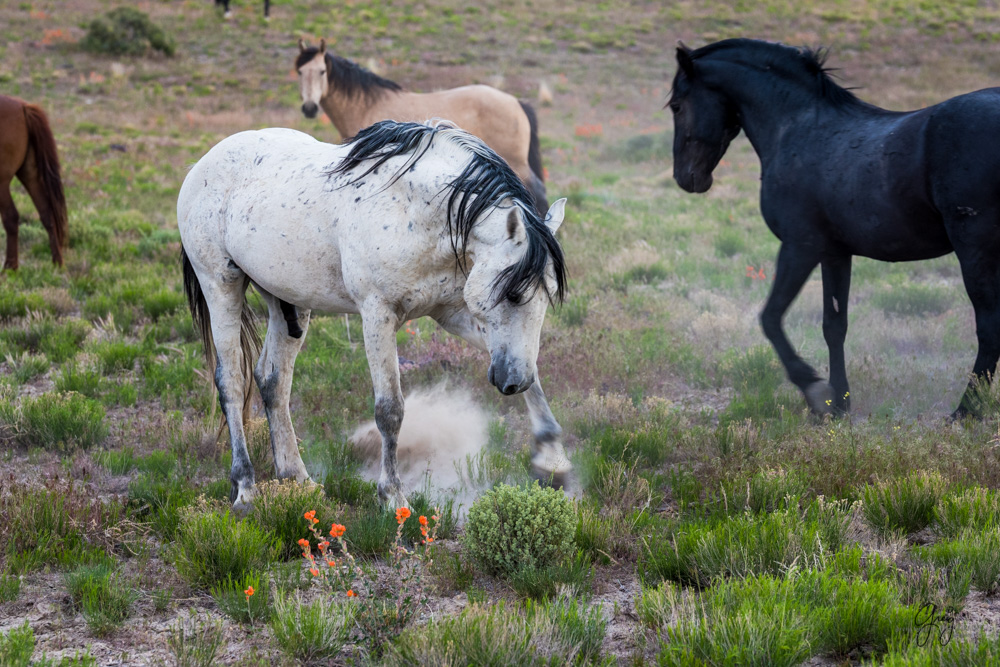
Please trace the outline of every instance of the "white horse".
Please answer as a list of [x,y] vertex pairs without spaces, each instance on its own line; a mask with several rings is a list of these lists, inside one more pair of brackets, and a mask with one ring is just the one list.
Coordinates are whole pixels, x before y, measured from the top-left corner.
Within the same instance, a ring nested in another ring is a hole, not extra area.
[[[547,404],[535,370],[540,333],[548,302],[564,295],[565,275],[562,251],[553,234],[564,219],[564,198],[552,205],[543,222],[534,211],[530,194],[507,164],[481,141],[454,127],[383,121],[363,131],[349,145],[324,144],[300,132],[280,128],[243,132],[227,138],[210,150],[189,172],[178,196],[178,214],[185,287],[194,320],[201,332],[229,429],[232,449],[231,499],[238,508],[252,501],[255,475],[246,450],[243,421],[250,394],[250,370],[259,387],[268,420],[277,477],[308,481],[288,412],[293,365],[304,338],[292,338],[280,301],[297,306],[302,329],[307,330],[310,311],[360,313],[375,395],[375,420],[383,441],[378,493],[382,501],[396,508],[407,504],[396,469],[396,444],[403,413],[395,333],[404,321],[426,315],[491,355],[488,380],[506,396],[524,391],[534,437],[533,465],[538,476],[561,478],[571,469],[560,442],[561,430]],[[254,365],[260,346],[244,293],[252,281],[269,308],[268,328],[261,355]]]

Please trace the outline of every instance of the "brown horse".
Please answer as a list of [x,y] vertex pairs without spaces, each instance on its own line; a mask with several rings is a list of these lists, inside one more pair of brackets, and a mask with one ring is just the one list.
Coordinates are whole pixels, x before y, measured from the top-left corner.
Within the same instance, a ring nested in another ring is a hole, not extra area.
[[19,215],[10,192],[10,184],[16,174],[32,199],[44,227],[48,233],[53,263],[62,266],[63,252],[67,245],[67,214],[55,141],[45,114],[39,107],[15,98],[0,95],[0,208],[0,214],[7,239],[4,269],[18,269],[18,235]]
[[420,122],[435,118],[447,120],[481,139],[502,157],[525,184],[532,195],[535,208],[543,217],[548,210],[535,113],[531,107],[508,94],[486,85],[472,85],[437,92],[422,94],[406,91],[398,84],[378,76],[349,60],[326,52],[325,40],[321,40],[319,48],[306,46],[300,39],[296,68],[299,75],[303,114],[314,119],[320,105],[344,140],[352,138],[361,130],[381,120],[411,121]]

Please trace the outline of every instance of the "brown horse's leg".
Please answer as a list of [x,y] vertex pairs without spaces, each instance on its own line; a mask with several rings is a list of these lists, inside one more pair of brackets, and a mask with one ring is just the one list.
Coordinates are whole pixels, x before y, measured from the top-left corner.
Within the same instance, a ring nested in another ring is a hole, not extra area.
[[58,231],[55,226],[54,213],[50,205],[40,178],[34,151],[30,149],[24,163],[17,173],[17,176],[29,194],[38,212],[42,224],[48,234],[53,264],[63,266],[62,247],[60,243]]
[[10,180],[4,183],[0,183],[0,214],[6,235],[6,256],[3,268],[13,270],[18,268],[18,236],[19,214],[14,204],[10,191]]

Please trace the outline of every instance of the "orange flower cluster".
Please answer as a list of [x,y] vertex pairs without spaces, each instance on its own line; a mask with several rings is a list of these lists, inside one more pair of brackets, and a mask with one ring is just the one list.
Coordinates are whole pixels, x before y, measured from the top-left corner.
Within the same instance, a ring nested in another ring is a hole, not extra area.
[[330,535],[335,538],[339,538],[342,537],[346,529],[347,528],[343,525],[335,523],[331,525]]
[[411,516],[411,512],[409,508],[405,507],[401,507],[396,510],[396,514],[397,524],[401,525]]
[[579,137],[584,137],[601,136],[603,133],[603,129],[601,124],[595,124],[591,125],[577,125],[575,128],[575,135]]
[[763,268],[755,269],[755,267],[747,265],[746,270],[746,277],[755,280],[762,280],[766,279],[766,275]]
[[[418,519],[420,526],[420,531],[424,539],[424,544],[429,544],[433,542],[435,538],[428,534],[428,520],[426,516],[422,515]],[[433,518],[436,520],[436,517]]]
[[348,590],[346,594],[347,597],[356,597],[356,595],[353,590]]
[[315,518],[315,514],[316,514],[315,510],[310,510],[304,514],[304,518],[309,521],[313,524],[319,523],[319,520]]
[[253,586],[249,586],[244,592],[247,600],[249,602],[250,597],[255,593]]

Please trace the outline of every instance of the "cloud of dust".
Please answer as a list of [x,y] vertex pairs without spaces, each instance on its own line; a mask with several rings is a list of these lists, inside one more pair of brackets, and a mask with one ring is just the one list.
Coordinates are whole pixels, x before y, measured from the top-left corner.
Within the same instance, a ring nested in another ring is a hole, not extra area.
[[[397,466],[405,494],[409,495],[416,491],[430,491],[432,499],[449,495],[467,509],[474,498],[474,490],[460,471],[465,470],[467,457],[474,457],[487,445],[489,416],[466,392],[448,388],[444,382],[433,387],[417,389],[405,398],[405,407],[397,447]],[[350,440],[365,463],[365,474],[369,479],[377,480],[380,472],[381,436],[373,420],[359,426],[352,435]]]

